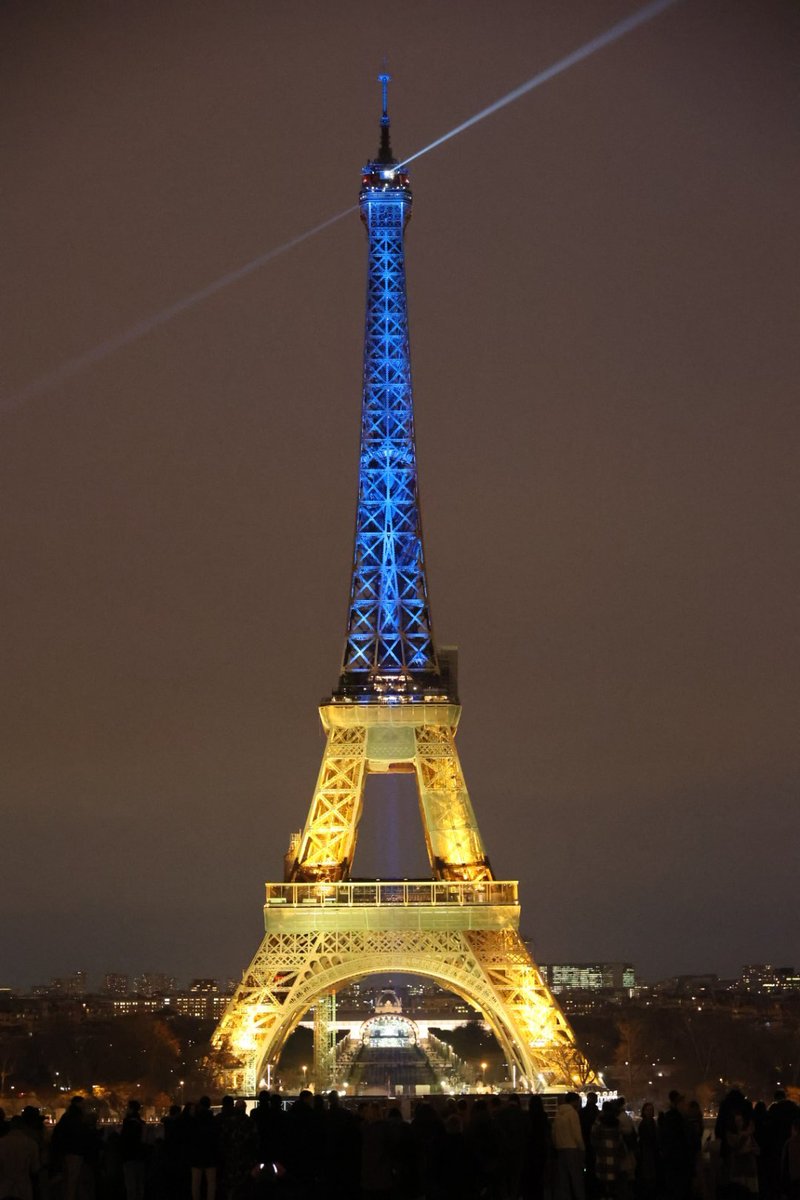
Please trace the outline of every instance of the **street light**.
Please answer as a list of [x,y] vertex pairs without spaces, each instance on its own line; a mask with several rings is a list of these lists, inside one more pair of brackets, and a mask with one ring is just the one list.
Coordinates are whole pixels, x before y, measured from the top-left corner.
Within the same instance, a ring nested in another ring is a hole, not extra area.
[[305,1089],[306,1085],[307,1075],[307,1066],[302,1064],[301,1068],[303,1075],[303,1088]]
[[485,1061],[480,1063],[482,1075],[481,1080],[482,1086],[486,1087],[485,1086],[485,1077],[488,1064]]

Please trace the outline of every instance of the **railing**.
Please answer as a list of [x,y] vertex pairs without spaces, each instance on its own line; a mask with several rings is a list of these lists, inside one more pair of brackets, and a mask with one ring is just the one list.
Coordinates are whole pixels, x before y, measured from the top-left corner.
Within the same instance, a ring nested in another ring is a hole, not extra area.
[[319,907],[388,906],[437,906],[518,905],[518,885],[516,881],[491,881],[469,882],[426,881],[368,882],[339,883],[267,883],[266,888],[266,905],[271,906],[315,906]]

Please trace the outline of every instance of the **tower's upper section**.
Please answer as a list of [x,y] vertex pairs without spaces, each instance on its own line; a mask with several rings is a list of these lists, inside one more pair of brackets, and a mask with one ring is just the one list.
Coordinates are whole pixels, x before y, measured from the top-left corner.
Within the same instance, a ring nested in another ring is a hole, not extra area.
[[404,255],[404,232],[412,201],[408,176],[392,154],[387,99],[388,75],[381,75],[383,102],[378,156],[363,167],[359,209],[368,234],[368,264],[358,502],[347,636],[336,700],[392,703],[454,697],[448,671],[442,671],[433,640],[427,591],[418,493]]

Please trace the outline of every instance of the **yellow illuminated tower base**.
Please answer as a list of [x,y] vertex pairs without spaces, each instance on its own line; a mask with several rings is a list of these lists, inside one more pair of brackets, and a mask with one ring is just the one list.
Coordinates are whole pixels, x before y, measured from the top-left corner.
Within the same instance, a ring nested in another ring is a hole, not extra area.
[[[221,1078],[227,1090],[253,1095],[276,1061],[287,1038],[312,1005],[354,980],[373,973],[409,973],[434,979],[482,1012],[523,1088],[536,1090],[584,1087],[601,1083],[575,1045],[574,1036],[519,934],[518,883],[493,879],[464,782],[454,740],[461,708],[454,703],[393,704],[330,703],[320,709],[328,740],[306,827],[288,864],[288,882],[266,884],[265,936],[213,1036]],[[349,882],[367,773],[412,772],[416,775],[423,827],[434,879],[397,882]]]

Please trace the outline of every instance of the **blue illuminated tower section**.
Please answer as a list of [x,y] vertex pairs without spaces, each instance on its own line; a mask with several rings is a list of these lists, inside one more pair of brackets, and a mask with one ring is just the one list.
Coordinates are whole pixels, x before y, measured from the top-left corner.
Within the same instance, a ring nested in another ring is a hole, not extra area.
[[387,103],[388,75],[381,75],[383,105],[379,154],[363,167],[359,209],[368,235],[368,264],[358,505],[346,644],[336,699],[393,702],[442,696],[447,690],[434,645],[427,591],[418,490],[404,254],[404,233],[413,201],[408,176],[391,152]]

